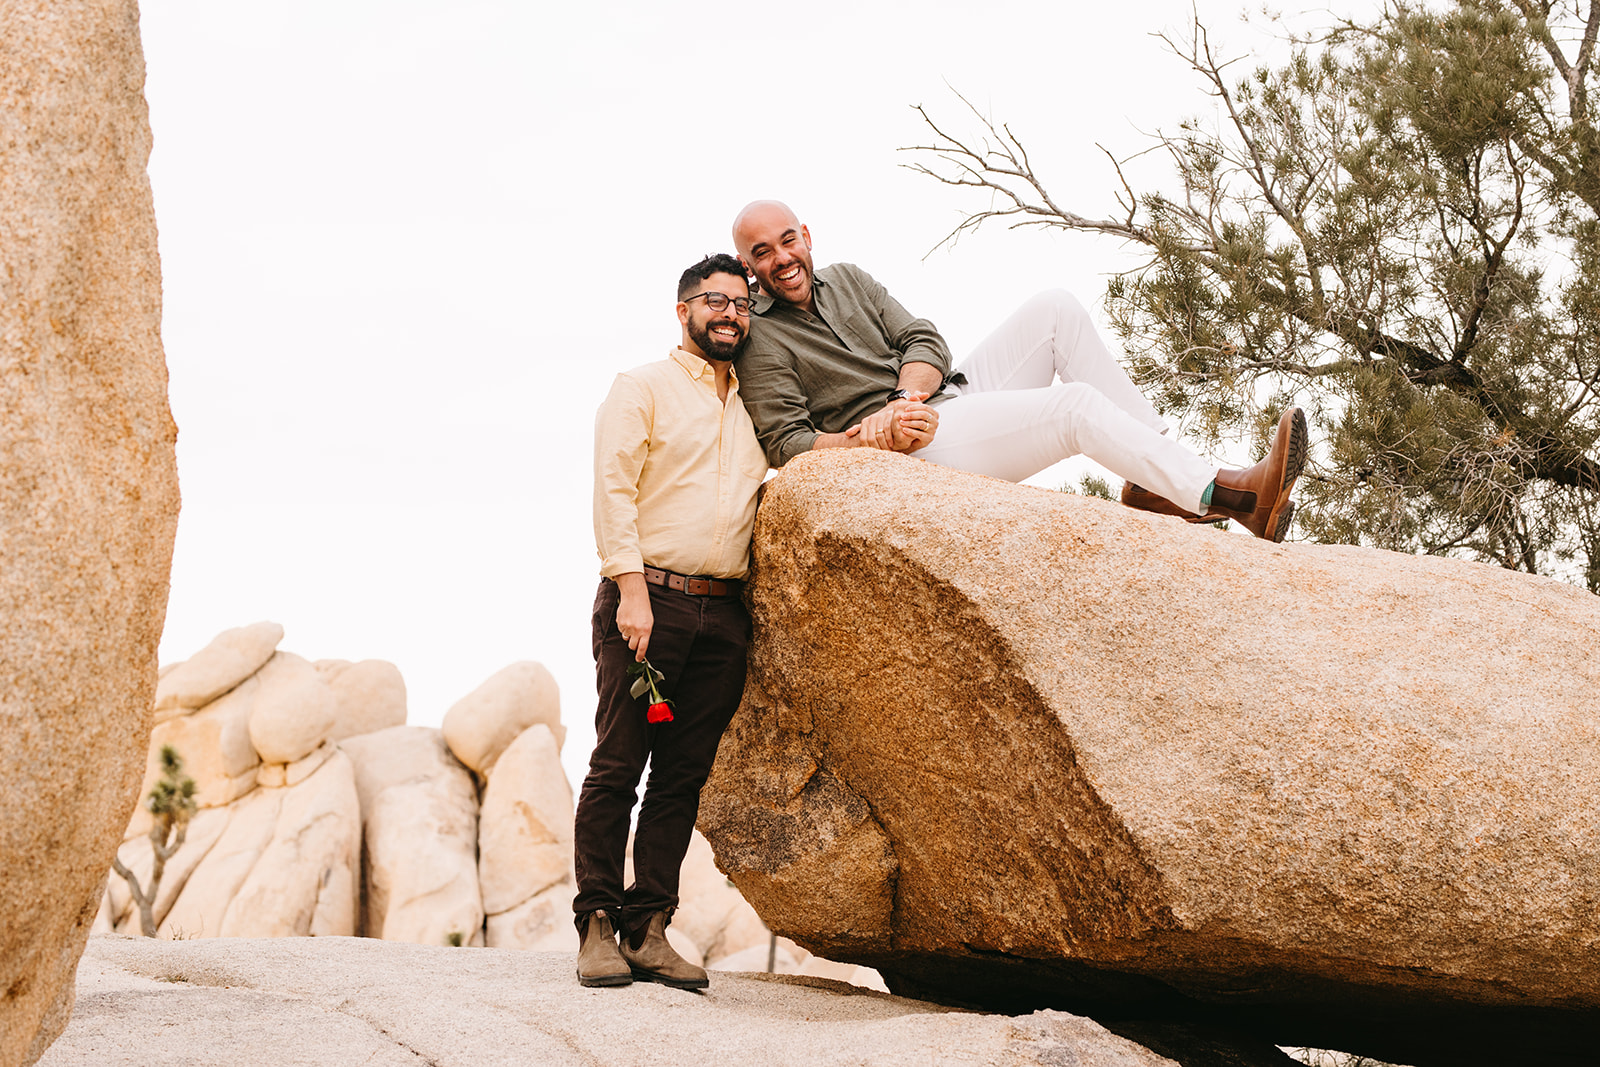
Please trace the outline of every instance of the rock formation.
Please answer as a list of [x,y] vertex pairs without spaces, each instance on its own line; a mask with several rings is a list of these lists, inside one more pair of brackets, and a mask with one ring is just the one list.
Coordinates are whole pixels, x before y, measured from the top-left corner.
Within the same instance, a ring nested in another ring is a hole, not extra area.
[[[154,731],[142,796],[158,779],[160,746],[172,744],[197,782],[197,811],[185,843],[169,861],[152,911],[161,937],[359,935],[425,944],[575,952],[572,900],[573,796],[560,761],[560,700],[544,667],[524,662],[502,671],[457,705],[444,729],[405,725],[405,687],[397,668],[382,661],[307,660],[278,648],[283,629],[270,622],[229,630],[189,661],[163,668],[161,694],[204,694],[169,700]],[[682,871],[682,901],[669,935],[688,958],[724,969],[774,970],[830,977],[882,989],[882,979],[869,969],[822,960],[786,939],[772,953],[769,930],[715,864],[709,844],[696,833]],[[138,913],[124,879],[112,876],[95,928],[104,933],[137,933]],[[129,824],[119,858],[146,884],[152,865],[148,811],[142,803]],[[453,722],[458,742],[484,771],[476,775],[447,742]]]
[[[273,622],[227,630],[188,661],[163,668],[142,796],[158,779],[160,746],[176,747],[197,787],[198,812],[184,845],[169,862],[152,911],[162,937],[353,935],[444,945],[573,948],[572,794],[559,760],[560,708],[554,681],[539,663],[516,663],[491,678],[451,710],[446,730],[406,726],[405,687],[397,667],[381,661],[308,660],[277,648],[284,630]],[[112,876],[95,926],[102,932],[137,932],[137,912],[124,879]],[[142,803],[128,825],[119,858],[143,880],[151,871],[150,815]],[[447,744],[452,724],[468,763]]]
[[483,794],[479,840],[479,877],[487,919],[487,944],[491,947],[526,948],[565,947],[572,929],[571,907],[575,886],[573,871],[573,796],[560,761],[560,745],[548,726],[540,722],[524,730],[496,759]]
[[444,718],[442,729],[448,746],[465,765],[482,776],[487,776],[496,760],[526,729],[542,723],[552,731],[558,747],[565,741],[565,729],[560,722],[559,697],[555,681],[546,668],[535,662],[519,662],[502,669],[449,709]]
[[448,944],[453,933],[465,944],[483,944],[484,911],[478,878],[478,797],[471,774],[451,754],[438,730],[422,727],[397,726],[340,742],[355,762],[364,832],[362,870],[363,934],[370,937],[439,945]]
[[1081,498],[971,476],[868,449],[800,457],[768,486],[757,522],[751,595],[756,631],[749,685],[704,798],[700,822],[724,870],[772,927],[817,954],[878,967],[893,989],[1006,1008],[1068,1006],[1107,1020],[1215,1017],[1287,1044],[1342,1048],[1405,1063],[1585,1062],[1600,1020],[1600,691],[1600,599],[1556,582],[1478,565],[1355,548],[1269,544]]
[[150,149],[137,11],[132,1],[0,0],[0,418],[0,738],[0,992],[0,1067],[32,1062],[64,1026],[73,1001],[72,980],[110,858],[133,805],[148,731],[178,505],[174,444],[160,331],[160,275],[147,163]]

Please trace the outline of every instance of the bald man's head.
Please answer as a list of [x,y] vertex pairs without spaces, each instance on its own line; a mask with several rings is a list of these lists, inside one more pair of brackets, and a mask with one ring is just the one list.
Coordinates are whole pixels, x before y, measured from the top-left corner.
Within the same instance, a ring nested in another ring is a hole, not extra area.
[[732,230],[733,241],[743,263],[757,279],[762,290],[775,299],[813,310],[811,241],[808,230],[786,204],[773,200],[760,200],[747,205],[735,219]]

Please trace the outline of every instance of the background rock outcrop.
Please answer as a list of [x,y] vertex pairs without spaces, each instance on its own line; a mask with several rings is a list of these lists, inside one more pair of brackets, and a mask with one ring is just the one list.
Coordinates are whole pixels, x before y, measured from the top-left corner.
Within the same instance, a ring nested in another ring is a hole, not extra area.
[[[396,666],[382,661],[307,660],[278,648],[282,627],[262,622],[226,632],[197,654],[202,670],[180,663],[162,668],[163,692],[204,692],[211,701],[172,700],[152,733],[143,795],[160,777],[160,748],[173,745],[196,784],[197,811],[184,844],[168,862],[151,912],[160,938],[349,935],[439,945],[574,952],[573,795],[560,760],[560,698],[545,668],[525,661],[497,673],[453,710],[456,730],[406,725],[405,685]],[[682,868],[681,903],[669,935],[687,957],[717,967],[823,976],[882,990],[882,979],[870,969],[821,959],[771,932],[715,864],[709,845],[696,833]],[[113,874],[95,921],[98,933],[139,932],[139,912],[124,878]],[[119,858],[146,885],[153,866],[149,809],[142,803],[127,827]],[[452,734],[482,770],[475,771],[448,743]],[[180,690],[184,677],[209,680]],[[225,675],[233,688],[217,692]]]
[[0,1067],[33,1061],[65,1023],[72,1004],[72,980],[109,860],[135,799],[148,730],[179,500],[165,365],[160,339],[161,297],[155,226],[146,166],[151,146],[136,6],[132,2],[0,1],[0,454],[0,788]]
[[773,928],[823,956],[877,966],[893,989],[1000,1007],[1065,1006],[1110,1019],[1204,1015],[1256,1029],[1278,1043],[1343,1048],[1405,1063],[1584,1062],[1600,1019],[1600,845],[1600,599],[1552,581],[1475,565],[1353,548],[1268,544],[1080,498],[985,479],[867,450],[800,457],[768,486],[755,531],[754,652],[746,700],[723,743],[700,818],[720,865]]
[[[283,628],[267,621],[226,631],[190,660],[164,668],[142,793],[147,795],[160,773],[159,749],[173,745],[196,784],[197,812],[186,841],[168,864],[152,911],[161,937],[364,935],[392,940],[471,946],[485,944],[485,887],[496,912],[487,934],[511,947],[565,947],[572,938],[572,796],[559,761],[560,696],[543,666],[523,662],[499,672],[464,701],[468,755],[488,769],[479,779],[448,745],[445,730],[406,726],[405,685],[396,666],[380,661],[309,660],[278,648]],[[100,932],[138,932],[138,913],[125,880],[113,874],[95,923]],[[127,826],[119,857],[141,880],[153,866],[148,808],[142,803]],[[490,831],[480,840],[480,781]]]

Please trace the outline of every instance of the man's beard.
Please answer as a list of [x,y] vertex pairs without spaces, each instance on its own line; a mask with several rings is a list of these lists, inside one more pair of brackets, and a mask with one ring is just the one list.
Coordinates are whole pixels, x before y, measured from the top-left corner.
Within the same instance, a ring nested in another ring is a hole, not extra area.
[[691,321],[689,332],[691,339],[708,359],[729,362],[736,360],[743,350],[748,339],[748,330],[734,323],[734,328],[741,330],[737,342],[728,342],[710,333],[710,326],[698,327]]

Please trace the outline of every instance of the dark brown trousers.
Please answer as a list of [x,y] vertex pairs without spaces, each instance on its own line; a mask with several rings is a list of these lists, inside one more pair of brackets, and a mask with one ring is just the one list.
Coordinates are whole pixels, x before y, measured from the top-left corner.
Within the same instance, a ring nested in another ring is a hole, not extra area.
[[[740,597],[693,596],[652,585],[648,587],[654,620],[647,652],[650,663],[665,675],[660,691],[674,701],[673,722],[651,725],[645,720],[648,697],[634,698],[628,694],[634,679],[626,673],[635,657],[615,625],[620,593],[612,580],[601,580],[592,615],[592,644],[597,674],[596,744],[578,801],[575,823],[575,866],[578,890],[573,907],[579,920],[600,908],[615,916],[617,925],[632,932],[650,913],[677,906],[680,869],[697,816],[700,790],[711,770],[721,736],[737,708],[742,694],[751,624]],[[624,888],[624,854],[636,789],[648,760],[650,772],[635,831],[633,884]]]

